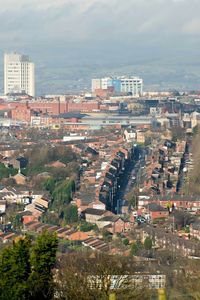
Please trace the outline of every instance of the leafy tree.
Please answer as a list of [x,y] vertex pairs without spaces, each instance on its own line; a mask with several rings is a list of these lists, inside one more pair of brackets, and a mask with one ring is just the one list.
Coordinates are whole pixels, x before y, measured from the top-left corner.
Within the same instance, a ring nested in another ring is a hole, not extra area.
[[48,300],[53,299],[54,286],[53,282],[53,278],[51,270],[55,264],[56,258],[56,253],[58,245],[58,241],[55,235],[52,235],[46,231],[37,238],[36,242],[32,249],[31,258],[31,263],[33,271],[29,279],[29,285],[30,291],[32,291],[31,295],[32,299],[39,299],[43,300],[48,299]]
[[63,219],[64,219],[66,223],[71,224],[69,223],[74,223],[78,221],[78,210],[77,206],[73,205],[68,205],[68,206],[64,208],[61,214]]
[[7,178],[9,178],[9,176],[13,176],[17,174],[18,170],[17,170],[13,168],[9,168],[5,167],[6,166],[2,163],[0,163],[0,179]]
[[22,225],[22,217],[18,214],[13,217],[11,222],[14,228],[16,229],[20,229]]
[[32,246],[30,239],[28,237],[22,238],[14,242],[13,245],[2,250],[0,254],[0,300],[20,300],[53,299],[54,288],[51,270],[55,263],[57,244],[57,238],[53,235],[45,232],[37,238],[35,245]]
[[59,214],[57,212],[49,211],[49,209],[46,213],[42,214],[41,218],[40,216],[40,221],[47,224],[55,225],[59,226],[60,225],[60,221]]
[[112,235],[109,231],[105,230],[103,230],[103,238],[106,242],[110,242],[112,239]]
[[124,240],[123,238],[123,243],[125,246],[129,245],[129,240],[130,239],[126,238]]
[[43,185],[44,185],[44,188],[52,194],[55,188],[55,181],[53,177],[51,177],[47,179],[46,180]]
[[72,150],[73,149],[60,145],[56,145],[51,146],[47,145],[43,146],[39,145],[36,145],[36,146],[26,153],[26,158],[27,158],[29,162],[29,166],[28,166],[32,171],[44,166],[50,163],[58,160],[66,164],[73,161],[77,161],[78,157]]
[[31,271],[30,258],[30,246],[31,244],[29,238],[25,238],[20,240],[14,243],[12,247],[6,248],[2,251],[0,258],[0,299],[5,300],[11,299],[16,300],[24,300],[28,299],[28,293],[27,280],[29,276]]
[[143,243],[142,245],[141,241],[137,240],[139,241],[136,241],[136,242],[132,244],[131,251],[131,255],[137,256],[142,248],[143,248]]
[[53,196],[53,200],[52,207],[53,209],[59,211],[60,209],[60,208],[64,207],[65,204],[69,204],[70,203],[72,199],[72,195],[74,188],[74,180],[66,180],[62,182],[54,189],[52,196]]
[[80,225],[80,230],[84,232],[86,232],[97,229],[97,225],[95,224],[87,223],[86,221],[84,222]]
[[144,242],[144,246],[145,250],[151,250],[152,248],[152,240],[148,237],[147,237]]

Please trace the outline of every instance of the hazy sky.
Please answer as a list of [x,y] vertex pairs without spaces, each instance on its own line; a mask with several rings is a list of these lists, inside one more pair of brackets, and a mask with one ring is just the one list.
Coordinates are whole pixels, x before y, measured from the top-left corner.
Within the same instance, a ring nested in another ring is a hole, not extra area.
[[0,18],[0,37],[2,48],[29,47],[34,50],[39,46],[50,45],[54,47],[62,47],[66,48],[81,45],[85,46],[89,45],[95,47],[99,45],[112,48],[112,43],[123,49],[123,43],[130,45],[134,48],[139,49],[144,45],[155,48],[154,43],[158,43],[158,47],[167,47],[171,50],[172,46],[179,49],[183,46],[188,50],[194,50],[194,47],[200,47],[200,18],[199,14],[200,8],[200,0],[89,0],[0,0],[1,9]]
[[74,0],[0,0],[1,11],[0,16],[0,31],[1,51],[16,50],[30,54],[37,63],[54,64],[85,64],[133,63],[149,61],[156,59],[174,59],[179,56],[183,57],[182,62],[190,62],[191,58],[198,57],[200,52],[200,0],[194,0]]

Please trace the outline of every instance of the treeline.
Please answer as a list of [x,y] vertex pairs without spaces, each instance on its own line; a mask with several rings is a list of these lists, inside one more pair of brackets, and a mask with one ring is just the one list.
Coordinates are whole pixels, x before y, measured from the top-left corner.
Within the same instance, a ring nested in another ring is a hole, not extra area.
[[104,300],[108,300],[111,293],[115,294],[117,300],[142,300],[158,299],[157,290],[149,289],[149,281],[146,279],[140,280],[139,285],[134,283],[131,278],[135,274],[139,276],[145,273],[156,274],[158,270],[163,274],[167,274],[167,299],[171,300],[188,299],[195,300],[200,298],[200,266],[198,260],[194,261],[181,258],[175,261],[168,259],[169,252],[166,253],[167,261],[165,266],[161,260],[159,264],[138,264],[132,257],[113,256],[98,252],[83,251],[79,253],[75,252],[56,257],[58,241],[54,234],[43,232],[35,241],[31,241],[28,236],[19,239],[0,251],[0,300]]
[[46,223],[58,225],[64,225],[74,223],[78,221],[78,210],[76,206],[69,204],[72,200],[72,196],[74,191],[75,191],[75,182],[73,179],[65,180],[58,182],[53,178],[48,178],[44,184],[44,186],[46,189],[50,194],[52,198],[52,201],[50,205],[49,209],[41,218],[42,221]]
[[13,243],[13,245],[3,249],[0,254],[0,300],[20,300],[53,299],[54,295],[54,285],[52,269],[55,266],[58,241],[55,235],[45,232],[40,236],[38,238],[33,244],[28,236],[24,237]]
[[[80,163],[79,156],[73,152],[71,148],[61,145],[44,145],[42,148],[37,145],[25,154],[25,155],[29,162],[27,168],[23,170],[23,173],[29,177],[34,188],[41,189],[48,192],[50,195],[52,200],[48,211],[41,217],[41,221],[51,224],[62,225],[69,223],[77,222],[78,218],[78,214],[77,207],[70,205],[75,188],[75,183],[79,179]],[[55,167],[50,164],[57,162],[58,160],[61,164]]]
[[[78,160],[79,158],[77,154],[73,152],[71,148],[61,145],[44,145],[43,147],[36,145],[32,149],[25,153],[25,157],[28,159],[28,164],[27,168],[23,170],[24,175],[32,176],[39,173],[44,172],[52,172],[53,176],[59,179],[60,178],[66,177],[73,173],[76,173],[79,166]],[[57,161],[59,161],[68,167],[51,168],[50,164]]]
[[[34,243],[27,237],[14,242],[13,245],[7,247],[0,252],[0,300],[51,300],[55,299],[62,300],[105,300],[109,299],[109,295],[114,291],[119,300],[127,299],[144,300],[150,299],[150,291],[134,285],[130,285],[124,273],[130,274],[134,268],[125,262],[124,258],[112,257],[103,254],[97,253],[92,256],[86,253],[75,253],[60,257],[56,260],[56,254],[58,242],[56,236],[46,232],[43,232]],[[111,283],[111,275],[118,275],[114,288]],[[126,283],[126,289],[122,286]]]

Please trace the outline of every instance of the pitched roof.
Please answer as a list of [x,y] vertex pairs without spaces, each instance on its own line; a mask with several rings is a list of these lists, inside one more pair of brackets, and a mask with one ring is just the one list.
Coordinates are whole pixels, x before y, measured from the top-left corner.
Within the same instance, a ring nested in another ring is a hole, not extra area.
[[118,216],[114,215],[110,216],[106,216],[98,220],[98,221],[107,222],[115,222],[119,220],[120,219],[122,219]]
[[192,229],[196,230],[200,230],[200,223],[198,222],[196,222],[192,224],[191,223]]
[[159,205],[155,203],[151,203],[147,205],[146,208],[153,212],[160,211],[167,211],[167,209],[166,209],[160,205]]
[[87,208],[87,209],[83,211],[83,213],[88,214],[101,216],[102,215],[107,211],[99,209],[91,208]]

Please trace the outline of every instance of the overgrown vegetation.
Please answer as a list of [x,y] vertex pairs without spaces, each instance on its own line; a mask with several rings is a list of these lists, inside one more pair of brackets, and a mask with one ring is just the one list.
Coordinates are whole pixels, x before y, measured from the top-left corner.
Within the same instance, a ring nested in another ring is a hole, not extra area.
[[[64,300],[108,300],[111,293],[115,293],[117,300],[144,300],[157,299],[157,290],[149,290],[149,282],[146,278],[140,281],[138,286],[132,279],[132,275],[142,276],[143,272],[148,270],[149,274],[155,274],[158,266],[141,265],[135,264],[134,258],[130,258],[119,256],[112,256],[97,252],[77,252],[65,255],[60,255],[56,262],[56,253],[58,245],[58,240],[54,234],[43,232],[33,243],[28,236],[18,239],[10,246],[6,247],[0,251],[0,300],[51,300],[55,299]],[[200,273],[199,261],[193,261],[178,257],[177,259],[167,251],[162,256],[159,254],[160,260],[159,269],[161,273],[167,275],[167,299],[172,300],[186,299],[197,300],[200,296],[200,287],[199,283]],[[137,248],[143,247],[148,251],[151,247],[151,241],[147,238],[142,246],[137,243]],[[65,248],[69,247],[71,242],[64,241]],[[115,278],[113,282],[113,274]]]
[[134,256],[139,256],[143,254],[144,256],[144,254],[148,255],[146,256],[151,255],[150,250],[152,249],[153,243],[151,239],[152,238],[147,237],[146,238],[143,243],[139,240],[138,240],[134,243],[132,244],[131,249],[131,255]]
[[13,176],[17,174],[18,170],[13,168],[8,168],[2,163],[0,163],[0,180],[2,180],[4,178],[10,178],[8,177]]
[[30,176],[32,184],[36,188],[42,189],[50,194],[52,200],[48,211],[41,218],[42,221],[46,223],[58,225],[64,225],[70,223],[78,222],[78,214],[77,207],[70,205],[75,189],[75,183],[79,177],[79,171],[80,167],[79,158],[70,148],[62,145],[54,146],[46,145],[40,148],[37,146],[26,153],[26,157],[29,162],[27,168],[23,170],[24,174]]

